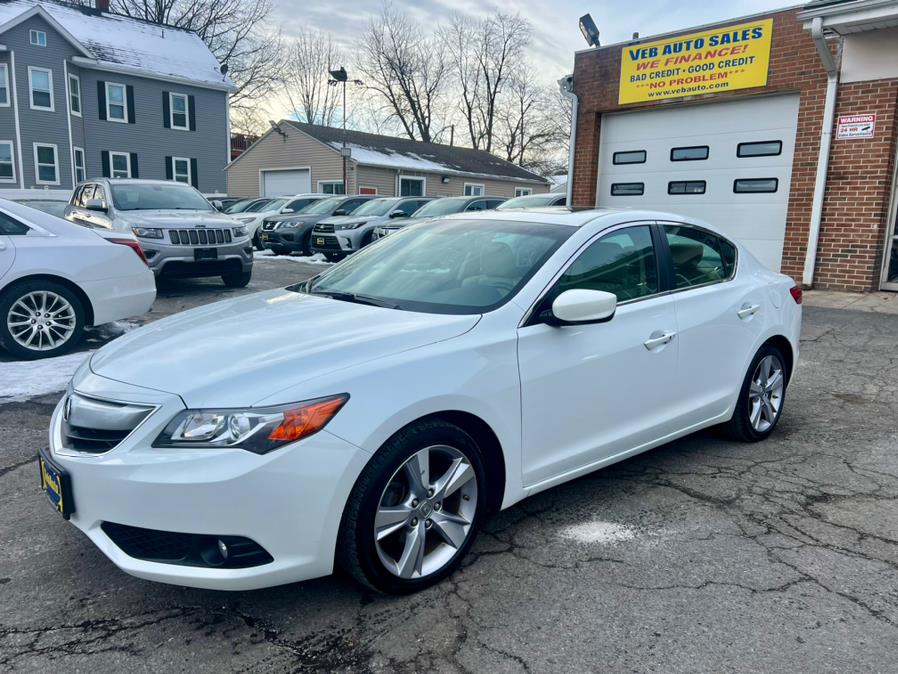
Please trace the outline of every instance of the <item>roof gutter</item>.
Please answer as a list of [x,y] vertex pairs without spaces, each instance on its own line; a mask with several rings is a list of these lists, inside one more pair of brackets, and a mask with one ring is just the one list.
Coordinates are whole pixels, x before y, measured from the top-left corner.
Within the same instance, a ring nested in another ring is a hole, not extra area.
[[566,190],[566,200],[568,208],[572,206],[572,194],[574,163],[579,100],[576,94],[573,93],[573,75],[569,75],[560,79],[558,82],[561,94],[571,102],[571,126],[569,140],[569,147],[568,170]]
[[826,185],[838,86],[838,66],[826,43],[823,31],[823,19],[818,16],[811,20],[811,36],[814,41],[822,64],[827,74],[827,81],[817,169],[811,212],[805,262],[802,277],[802,283],[806,288],[813,285]]

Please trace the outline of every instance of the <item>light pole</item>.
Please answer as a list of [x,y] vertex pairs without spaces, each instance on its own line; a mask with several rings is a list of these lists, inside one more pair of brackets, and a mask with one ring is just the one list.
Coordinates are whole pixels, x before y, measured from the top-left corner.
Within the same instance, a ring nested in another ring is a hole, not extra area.
[[[342,65],[339,70],[329,70],[332,79],[328,81],[329,86],[336,86],[342,84],[342,148],[341,152],[342,164],[344,194],[348,194],[347,167],[347,160],[349,153],[346,143],[346,86],[348,79],[348,73]],[[358,86],[365,86],[361,80],[354,80],[353,83]]]

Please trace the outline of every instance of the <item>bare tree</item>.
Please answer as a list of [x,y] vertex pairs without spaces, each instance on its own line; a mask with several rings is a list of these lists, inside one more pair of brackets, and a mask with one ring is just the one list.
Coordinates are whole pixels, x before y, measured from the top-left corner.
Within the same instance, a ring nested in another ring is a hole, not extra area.
[[435,141],[442,130],[437,120],[449,70],[441,48],[434,38],[425,37],[422,28],[409,19],[406,13],[395,10],[389,5],[385,5],[380,16],[372,20],[362,42],[359,67],[370,90],[378,93],[383,100],[388,119],[395,118],[409,138],[429,142]]
[[283,63],[280,33],[268,27],[268,19],[271,9],[271,0],[112,0],[111,7],[114,12],[157,23],[193,30],[206,44],[221,64],[227,66],[229,75],[238,87],[231,97],[231,107],[237,109],[251,105],[273,92],[280,82]]
[[549,175],[564,167],[566,156],[565,143],[569,129],[557,121],[561,112],[558,108],[559,102],[552,91],[533,83],[529,78],[520,77],[509,81],[508,91],[503,96],[497,109],[497,149],[501,149],[504,159],[544,175]]
[[503,92],[513,77],[525,75],[519,72],[525,48],[532,33],[531,23],[518,14],[499,13],[479,20],[457,15],[438,34],[449,52],[454,78],[459,90],[460,108],[473,147],[489,151],[493,150],[498,105]]
[[292,108],[293,115],[302,122],[332,126],[336,123],[340,100],[340,92],[338,87],[328,86],[329,70],[337,67],[343,58],[330,37],[309,29],[302,29],[288,49],[288,64],[284,92]]

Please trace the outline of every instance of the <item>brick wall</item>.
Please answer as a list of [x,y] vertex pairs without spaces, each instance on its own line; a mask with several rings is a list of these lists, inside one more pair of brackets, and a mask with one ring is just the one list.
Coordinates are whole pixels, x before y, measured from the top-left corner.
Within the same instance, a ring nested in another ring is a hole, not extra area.
[[[574,87],[580,101],[573,183],[573,206],[581,209],[595,206],[601,120],[601,113],[728,99],[759,94],[798,92],[801,96],[782,267],[783,272],[800,280],[804,262],[819,147],[826,83],[826,77],[813,41],[797,20],[795,12],[786,11],[770,15],[774,21],[767,86],[724,93],[693,96],[663,103],[651,102],[619,106],[618,96],[621,46],[612,47],[578,53],[575,58]],[[680,33],[685,34],[695,31],[689,28]],[[719,23],[722,27],[735,21]]]

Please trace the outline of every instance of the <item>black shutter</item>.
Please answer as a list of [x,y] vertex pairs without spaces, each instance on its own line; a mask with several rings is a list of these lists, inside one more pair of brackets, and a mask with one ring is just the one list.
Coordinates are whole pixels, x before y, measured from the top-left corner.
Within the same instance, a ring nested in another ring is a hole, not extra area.
[[101,151],[101,156],[102,176],[107,178],[111,177],[110,168],[110,158],[109,151]]
[[170,99],[168,91],[163,91],[162,96],[163,124],[164,128],[170,128]]
[[138,159],[137,153],[130,153],[130,158],[131,178],[139,178]]
[[132,85],[126,85],[126,91],[128,110],[128,123],[134,124],[135,121],[134,89]]
[[196,131],[195,101],[195,97],[189,94],[188,99],[189,130]]
[[107,120],[106,98],[105,81],[97,81],[97,93],[98,99],[99,119],[101,120]]
[[190,161],[191,171],[191,182],[193,187],[198,188],[198,180],[197,159],[191,157]]
[[165,156],[165,172],[167,180],[173,180],[173,160],[171,156]]

